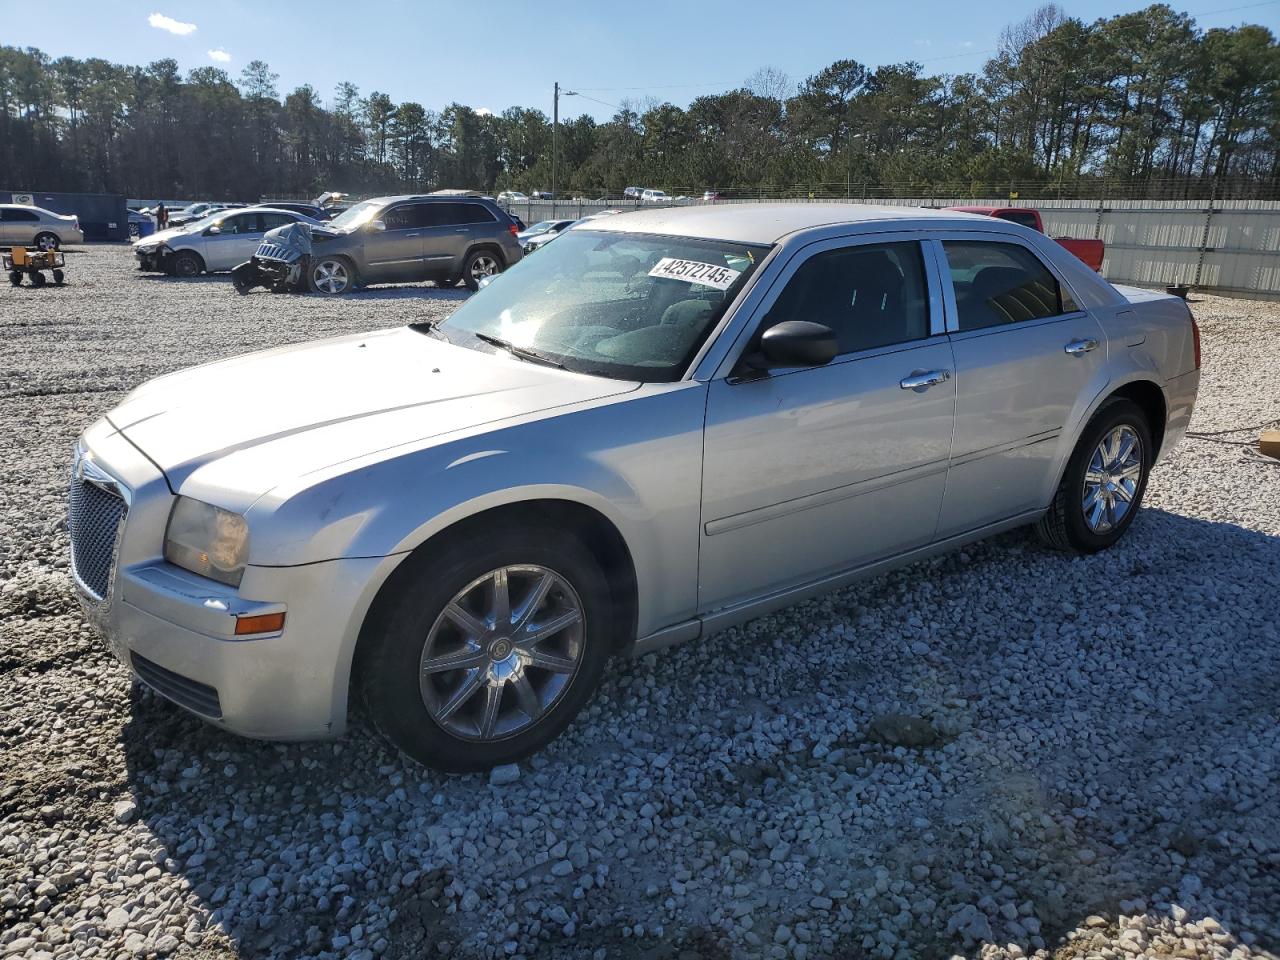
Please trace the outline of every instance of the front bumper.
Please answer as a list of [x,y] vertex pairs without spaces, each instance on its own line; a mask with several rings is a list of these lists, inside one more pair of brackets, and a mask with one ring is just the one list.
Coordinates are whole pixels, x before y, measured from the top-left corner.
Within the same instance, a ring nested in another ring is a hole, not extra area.
[[[237,734],[266,739],[304,739],[337,735],[345,729],[351,660],[360,625],[377,585],[397,558],[334,560],[293,567],[248,567],[238,590],[193,574],[166,562],[161,555],[165,524],[174,499],[161,473],[106,421],[100,421],[84,436],[81,447],[99,470],[118,480],[128,507],[117,534],[110,578],[101,599],[91,593],[77,575],[72,578],[83,610],[117,658],[143,683],[206,720]],[[283,631],[237,637],[236,616],[286,612]]]
[[145,250],[135,248],[135,257],[138,263],[138,269],[151,272],[165,272],[167,256],[160,248],[156,247]]

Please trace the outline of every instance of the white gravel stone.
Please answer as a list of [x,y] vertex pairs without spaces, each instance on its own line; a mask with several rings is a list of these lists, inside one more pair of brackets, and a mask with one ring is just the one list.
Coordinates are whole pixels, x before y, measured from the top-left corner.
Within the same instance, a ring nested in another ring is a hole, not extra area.
[[[1015,531],[650,657],[612,663],[598,696],[567,731],[532,762],[470,777],[443,777],[392,754],[360,721],[339,743],[269,744],[230,737],[135,685],[79,614],[67,571],[64,483],[76,434],[143,380],[198,362],[321,336],[354,333],[447,315],[467,294],[426,285],[375,288],[348,298],[234,294],[225,278],[180,281],[136,275],[123,248],[70,250],[65,289],[0,289],[0,435],[7,472],[0,490],[0,620],[7,668],[0,689],[0,949],[19,957],[199,956],[205,958],[557,957],[598,960],[632,956],[889,957],[956,955],[1008,958],[1060,956],[1261,958],[1280,938],[1280,731],[1273,722],[1280,646],[1280,469],[1252,458],[1243,445],[1188,438],[1152,473],[1144,513],[1117,548],[1091,557],[1063,557]],[[1216,432],[1280,419],[1280,305],[1203,297],[1204,378],[1193,427]],[[876,732],[877,719],[911,718]]]

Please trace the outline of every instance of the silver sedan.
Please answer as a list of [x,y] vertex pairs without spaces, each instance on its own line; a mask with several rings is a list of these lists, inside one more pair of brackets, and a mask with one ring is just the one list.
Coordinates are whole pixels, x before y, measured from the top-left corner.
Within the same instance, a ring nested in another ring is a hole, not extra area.
[[1086,554],[1112,546],[1135,520],[1151,468],[1185,433],[1199,383],[1199,334],[1182,300],[1109,284],[1049,239],[1008,221],[948,212],[827,205],[721,205],[626,214],[579,226],[478,292],[444,322],[328,340],[199,367],[143,385],[84,433],[76,448],[70,505],[72,572],[86,611],[139,680],[211,722],[252,737],[305,738],[340,734],[354,697],[364,697],[375,723],[410,756],[446,770],[478,769],[524,757],[556,736],[586,704],[613,654],[644,652],[698,637],[844,584],[1021,525],[1034,525],[1050,546]]

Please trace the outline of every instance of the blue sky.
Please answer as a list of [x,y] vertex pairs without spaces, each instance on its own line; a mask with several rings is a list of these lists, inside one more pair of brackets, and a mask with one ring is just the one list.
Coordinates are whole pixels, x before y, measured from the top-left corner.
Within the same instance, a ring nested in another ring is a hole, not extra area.
[[[915,58],[930,72],[956,73],[980,68],[1004,25],[1031,13],[1037,2],[974,3],[951,0],[827,0],[713,0],[627,4],[599,0],[450,2],[293,0],[64,0],[38,14],[29,0],[0,0],[0,43],[40,48],[53,56],[97,57],[140,65],[164,57],[175,57],[183,70],[210,65],[224,68],[235,78],[249,60],[264,59],[278,74],[281,93],[310,81],[327,103],[337,82],[351,80],[365,93],[380,89],[397,102],[414,99],[433,110],[455,101],[498,112],[511,105],[538,107],[550,114],[553,81],[584,95],[561,102],[563,116],[586,112],[606,120],[620,100],[655,98],[685,105],[696,96],[736,87],[761,66],[774,66],[797,82],[837,59],[852,58],[871,65]],[[1280,31],[1280,0],[1175,0],[1171,5],[1194,15],[1202,28],[1252,22]],[[1128,0],[1062,0],[1068,14],[1088,21],[1148,5]]]

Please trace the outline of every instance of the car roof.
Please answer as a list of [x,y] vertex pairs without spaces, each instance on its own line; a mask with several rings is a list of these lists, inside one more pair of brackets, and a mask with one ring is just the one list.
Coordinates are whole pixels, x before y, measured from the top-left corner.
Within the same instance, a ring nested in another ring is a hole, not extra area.
[[898,221],[905,227],[908,221],[927,221],[930,227],[943,227],[949,222],[967,229],[977,225],[998,229],[1005,222],[971,214],[912,207],[897,207],[839,203],[747,203],[667,208],[632,212],[607,218],[593,229],[621,232],[665,234],[748,243],[774,244],[789,234],[825,226]]

